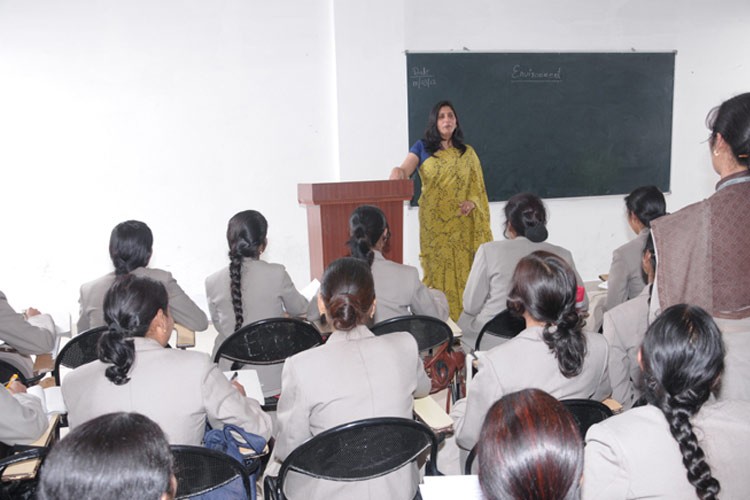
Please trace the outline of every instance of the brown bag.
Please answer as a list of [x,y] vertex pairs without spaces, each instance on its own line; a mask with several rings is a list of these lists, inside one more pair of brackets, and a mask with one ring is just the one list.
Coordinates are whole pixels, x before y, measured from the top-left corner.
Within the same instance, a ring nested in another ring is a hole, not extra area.
[[[430,395],[447,388],[456,377],[460,392],[458,396],[463,397],[462,391],[465,386],[462,382],[464,375],[465,359],[465,355],[461,348],[454,351],[447,342],[438,348],[433,354],[427,355],[424,359],[424,368],[431,380],[431,388]],[[450,397],[447,400],[446,407],[449,407]]]

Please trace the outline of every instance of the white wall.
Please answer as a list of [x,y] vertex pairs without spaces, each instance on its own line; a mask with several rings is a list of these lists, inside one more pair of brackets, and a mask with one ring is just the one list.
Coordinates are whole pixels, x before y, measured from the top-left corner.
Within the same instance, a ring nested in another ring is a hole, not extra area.
[[[74,311],[79,284],[111,270],[106,250],[109,232],[116,223],[129,218],[143,219],[153,228],[156,240],[152,264],[172,271],[189,294],[204,305],[203,279],[226,262],[225,224],[238,209],[257,208],[270,220],[268,260],[285,263],[298,286],[307,283],[309,269],[304,211],[296,202],[296,183],[384,178],[408,151],[405,51],[625,51],[677,50],[670,211],[710,194],[716,179],[710,168],[704,123],[705,112],[725,98],[749,89],[750,69],[744,53],[750,4],[744,0],[722,0],[720,9],[707,1],[572,1],[424,0],[290,0],[271,2],[252,0],[180,1],[0,0],[0,235],[0,287],[15,306]],[[587,199],[549,200],[551,241],[572,249],[582,276],[589,279],[608,269],[611,250],[628,239],[621,196]],[[407,209],[405,259],[418,266],[418,231],[415,210]],[[492,204],[492,225],[499,238],[502,204]]]

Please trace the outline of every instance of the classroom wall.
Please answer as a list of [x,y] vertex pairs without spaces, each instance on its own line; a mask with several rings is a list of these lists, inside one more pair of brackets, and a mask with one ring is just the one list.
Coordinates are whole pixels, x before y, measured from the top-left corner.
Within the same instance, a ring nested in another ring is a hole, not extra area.
[[[309,280],[305,213],[296,200],[296,183],[385,178],[408,152],[405,51],[678,51],[676,67],[671,211],[710,194],[717,179],[711,171],[704,124],[706,111],[724,99],[749,88],[750,70],[743,53],[750,4],[742,0],[723,0],[720,9],[708,2],[648,1],[534,0],[526,2],[468,0],[459,4],[445,0],[292,0],[265,3],[256,0],[180,1],[0,0],[0,166],[3,172],[0,202],[0,286],[14,306],[75,311],[79,284],[111,270],[106,250],[110,229],[129,217],[146,221],[156,233],[152,265],[171,270],[188,293],[205,307],[203,278],[226,263],[225,223],[234,212],[247,208],[262,209],[270,223],[268,260],[284,263],[298,286]],[[581,274],[588,280],[608,269],[611,250],[629,238],[621,196],[586,199],[549,200],[551,241],[572,249]],[[406,208],[406,262],[418,265],[418,211]],[[491,206],[493,231],[499,239],[502,203]]]

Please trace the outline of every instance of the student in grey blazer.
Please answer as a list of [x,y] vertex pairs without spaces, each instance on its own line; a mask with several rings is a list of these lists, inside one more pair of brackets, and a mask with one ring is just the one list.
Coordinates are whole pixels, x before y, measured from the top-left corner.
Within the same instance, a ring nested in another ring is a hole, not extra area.
[[641,361],[644,374],[647,405],[629,410],[593,426],[587,431],[583,479],[583,499],[663,498],[668,499],[703,498],[746,498],[750,488],[747,459],[750,448],[750,403],[740,400],[715,402],[710,394],[716,389],[723,370],[725,353],[720,331],[708,314],[698,307],[681,304],[668,308],[650,325],[641,348]]
[[480,357],[478,372],[471,384],[466,398],[457,402],[452,413],[458,445],[465,450],[471,450],[479,438],[482,423],[490,406],[505,394],[527,388],[540,388],[558,399],[583,398],[601,401],[611,394],[608,370],[608,345],[601,335],[582,331],[583,318],[576,308],[577,283],[575,273],[562,258],[549,252],[538,251],[521,259],[512,278],[508,301],[509,308],[515,313],[523,316],[526,322],[526,329],[514,338],[486,352]]
[[[474,349],[477,337],[483,326],[506,308],[511,278],[516,266],[521,259],[535,251],[542,250],[558,255],[565,260],[575,273],[578,286],[584,287],[583,281],[576,270],[572,255],[567,249],[545,242],[548,234],[546,228],[547,214],[542,200],[532,193],[520,193],[510,198],[504,207],[506,240],[489,242],[481,245],[475,255],[463,296],[463,311],[457,322],[463,333],[462,341],[467,349]],[[488,336],[483,338],[483,350],[493,347],[501,342],[495,337]],[[580,307],[587,310],[588,300],[584,292],[584,299]]]
[[[364,325],[374,311],[374,287],[371,273],[366,263],[355,258],[343,258],[331,263],[325,273],[319,296],[335,329],[325,345],[298,354],[288,359],[284,365],[281,397],[278,404],[278,434],[274,451],[275,460],[282,461],[298,446],[313,436],[334,426],[361,419],[385,416],[412,418],[413,398],[428,395],[431,382],[424,371],[414,338],[404,331],[377,337]],[[362,482],[331,482],[290,473],[285,490],[290,498],[323,499],[393,500],[414,498],[419,480],[417,466],[413,464],[385,476]]]
[[227,231],[230,265],[209,276],[205,282],[209,310],[213,324],[219,334],[214,345],[214,355],[223,341],[242,326],[262,319],[289,316],[303,316],[307,310],[308,300],[298,292],[283,265],[263,261],[259,259],[267,244],[267,221],[261,213],[254,210],[248,210],[235,214],[229,221]]
[[41,401],[36,397],[26,393],[26,387],[18,381],[13,381],[8,388],[0,387],[0,442],[10,446],[17,444],[28,444],[39,438],[44,432],[48,425],[48,419],[42,407]]
[[120,223],[112,230],[109,246],[109,252],[116,271],[82,285],[80,291],[80,315],[77,325],[78,331],[82,332],[91,328],[105,326],[102,303],[106,292],[118,276],[130,273],[138,276],[151,278],[164,284],[169,295],[170,307],[175,322],[195,331],[204,331],[209,325],[206,315],[187,295],[169,272],[147,267],[152,254],[153,236],[149,227],[143,222],[131,220]]
[[235,382],[230,383],[205,353],[165,348],[175,324],[169,313],[168,297],[165,287],[160,283],[145,277],[126,275],[117,279],[106,295],[104,302],[105,319],[110,329],[100,340],[100,359],[75,369],[63,379],[62,389],[71,428],[100,415],[116,411],[133,411],[144,414],[159,424],[166,433],[171,444],[200,445],[207,421],[215,428],[228,424],[234,424],[267,439],[271,436],[271,418],[262,411],[258,402],[245,397],[243,387]]
[[0,338],[5,344],[0,346],[0,359],[8,362],[20,369],[24,377],[31,377],[33,373],[33,362],[29,355],[35,355],[49,353],[54,349],[56,341],[55,333],[44,328],[32,325],[27,319],[40,315],[39,311],[31,307],[23,315],[16,312],[9,304],[5,295],[0,291]]
[[645,285],[642,277],[641,266],[641,258],[645,243],[650,233],[650,227],[651,221],[666,214],[666,205],[664,197],[660,190],[654,186],[644,186],[635,189],[625,198],[625,202],[627,210],[628,224],[637,237],[621,246],[614,251],[607,282],[607,300],[605,306],[605,311],[613,308],[619,304],[636,297],[643,289]]

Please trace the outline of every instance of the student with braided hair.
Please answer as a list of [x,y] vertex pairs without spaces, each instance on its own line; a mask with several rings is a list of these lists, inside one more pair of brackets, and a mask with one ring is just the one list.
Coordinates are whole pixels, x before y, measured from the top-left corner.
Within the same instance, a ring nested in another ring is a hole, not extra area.
[[229,221],[227,231],[230,265],[207,277],[205,285],[210,315],[214,326],[219,333],[214,348],[214,355],[222,342],[242,326],[262,319],[287,316],[302,316],[307,311],[308,301],[299,293],[283,265],[262,261],[260,257],[267,247],[267,221],[259,211],[247,210],[235,214]]
[[514,338],[486,352],[480,357],[478,372],[471,384],[466,398],[457,402],[451,415],[454,419],[458,446],[469,451],[478,441],[483,420],[492,404],[506,394],[528,388],[539,388],[559,399],[582,398],[601,401],[612,393],[608,371],[608,345],[602,335],[582,331],[583,317],[576,307],[577,280],[574,271],[561,257],[546,251],[537,251],[519,260],[512,279],[506,307],[525,320],[526,328]]
[[711,317],[701,307],[679,304],[667,309],[652,323],[646,333],[640,352],[646,406],[634,408],[591,427],[586,435],[583,498],[598,499],[653,498],[676,499],[730,499],[747,498],[750,487],[748,460],[750,453],[750,402],[729,400],[716,402],[711,395],[717,390],[724,367],[725,350],[721,332]]

